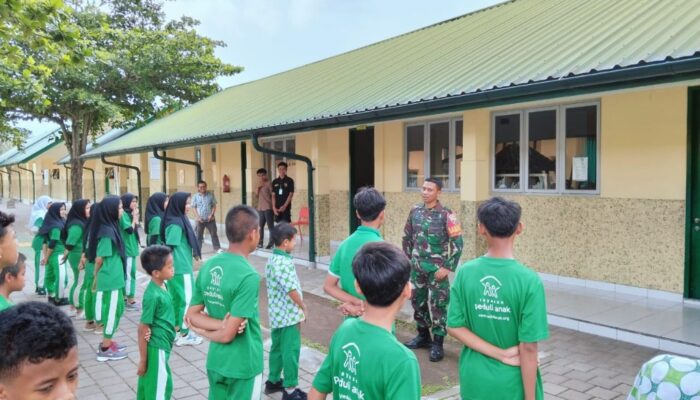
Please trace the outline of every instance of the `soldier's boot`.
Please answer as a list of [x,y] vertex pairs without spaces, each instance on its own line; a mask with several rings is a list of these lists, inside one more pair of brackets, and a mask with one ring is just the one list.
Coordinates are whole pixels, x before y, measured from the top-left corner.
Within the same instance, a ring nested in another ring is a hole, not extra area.
[[430,353],[429,360],[432,362],[437,362],[441,361],[444,357],[443,342],[445,336],[438,335],[434,335]]
[[427,348],[431,347],[432,343],[431,337],[430,333],[429,328],[418,328],[418,335],[409,341],[404,343],[405,346],[411,349],[423,348]]

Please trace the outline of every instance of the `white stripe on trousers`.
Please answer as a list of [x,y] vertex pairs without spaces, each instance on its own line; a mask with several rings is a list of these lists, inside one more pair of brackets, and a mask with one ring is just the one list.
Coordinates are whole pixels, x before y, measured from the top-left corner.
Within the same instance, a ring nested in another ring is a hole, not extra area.
[[[78,270],[78,278],[73,277],[78,281],[74,285],[72,284],[70,285],[71,289],[75,286],[75,289],[72,294],[73,303],[76,307],[79,305],[81,298],[81,289],[84,283],[85,271],[83,270]],[[72,267],[70,270],[72,271]]]
[[67,276],[66,265],[67,261],[62,263],[61,264],[59,260],[58,267],[58,274],[57,298],[61,299],[67,297],[65,293]]
[[126,260],[127,267],[126,270],[127,271],[125,277],[125,292],[128,297],[131,291],[131,270],[133,262],[133,258],[131,257],[127,257]]
[[39,271],[38,283],[38,287],[43,288],[45,287],[45,273],[46,265],[40,265],[38,269]]
[[168,378],[167,373],[167,369],[165,355],[165,351],[161,349],[158,349],[158,365],[156,395],[155,400],[165,400],[165,396]]
[[262,373],[255,377],[253,391],[251,396],[251,400],[261,400],[262,388]]
[[[103,292],[99,291],[96,293],[95,302],[95,319],[100,323],[102,323],[102,308],[103,296]],[[92,290],[91,288],[88,290]]]
[[185,316],[190,304],[192,297],[192,274],[183,274],[184,289],[185,295],[185,306],[183,310],[182,323],[181,329],[188,329],[188,328],[185,322]]
[[106,335],[113,335],[115,327],[116,321],[116,314],[117,304],[119,299],[119,295],[118,290],[112,290],[110,294],[110,301],[108,313],[107,318],[107,323],[105,324],[104,333]]

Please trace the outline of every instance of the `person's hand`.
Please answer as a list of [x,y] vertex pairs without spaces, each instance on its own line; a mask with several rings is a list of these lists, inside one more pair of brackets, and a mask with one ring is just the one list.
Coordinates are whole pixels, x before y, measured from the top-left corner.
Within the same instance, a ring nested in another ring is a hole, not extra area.
[[86,261],[87,261],[85,256],[82,256],[79,263],[79,269],[82,270],[85,268]]
[[144,338],[147,343],[151,341],[150,340],[152,332],[150,328],[148,328],[145,333],[144,336]]
[[40,265],[44,266],[44,264],[45,266],[47,262],[47,258],[46,257],[42,257],[40,261]]
[[140,361],[138,366],[137,373],[138,376],[144,376],[147,370],[147,364],[144,359],[143,361]]
[[304,320],[302,321],[307,322],[308,320],[308,308],[307,308],[305,303],[302,303],[301,309],[304,316]]
[[448,277],[448,276],[450,272],[447,268],[441,267],[435,273],[435,280],[437,281],[441,281]]
[[364,304],[362,303],[358,304],[354,304],[350,302],[342,303],[338,308],[343,314],[345,316],[360,316],[364,314]]
[[281,212],[283,212],[288,208],[286,207],[288,206],[284,205],[278,209],[280,213]]
[[276,217],[279,213],[279,210],[277,208],[273,208],[273,212]]
[[515,366],[520,366],[519,351],[519,346],[514,346],[509,348],[502,350],[502,353],[500,361],[506,365]]

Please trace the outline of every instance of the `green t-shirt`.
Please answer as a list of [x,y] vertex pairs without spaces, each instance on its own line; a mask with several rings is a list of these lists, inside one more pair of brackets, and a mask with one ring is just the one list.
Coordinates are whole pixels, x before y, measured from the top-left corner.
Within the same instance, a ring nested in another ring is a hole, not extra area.
[[165,287],[160,287],[152,281],[148,285],[144,293],[142,302],[143,306],[140,322],[149,326],[151,330],[151,337],[148,346],[152,346],[169,352],[172,348],[173,343],[175,339],[175,318],[171,295]]
[[345,320],[334,334],[329,347],[329,352],[313,381],[313,387],[323,393],[333,393],[333,400],[346,399],[351,400],[374,399],[397,400],[417,400],[421,398],[421,384],[419,364],[414,353],[397,340],[391,333],[383,328],[366,322],[360,318]]
[[72,245],[73,247],[69,253],[76,254],[81,254],[83,249],[83,229],[80,225],[72,224],[68,229],[66,241],[65,245]]
[[96,256],[103,258],[103,263],[97,274],[97,285],[96,287],[98,291],[108,291],[120,289],[125,287],[125,282],[123,261],[116,246],[110,238],[104,237],[98,241]]
[[132,217],[128,213],[124,212],[120,220],[120,224],[121,232],[124,243],[125,255],[128,257],[139,256],[139,246],[136,235],[136,231],[132,231],[132,233],[127,233],[127,229],[132,227]]
[[[544,286],[536,273],[515,260],[494,258],[484,256],[465,263],[459,268],[452,286],[448,314],[447,326],[452,328],[465,327],[484,340],[503,349],[525,342],[537,342],[549,338]],[[502,400],[520,399],[524,397],[520,368],[507,365],[464,346],[459,361],[461,395],[463,399],[485,399]],[[538,370],[536,390],[536,399],[543,399],[542,381]]]
[[355,297],[363,300],[366,299],[355,290],[355,278],[352,269],[352,260],[365,243],[384,241],[379,231],[373,228],[363,226],[359,226],[356,231],[342,242],[338,248],[334,256],[329,269],[329,273],[339,279],[341,289]]
[[8,300],[4,296],[0,295],[0,311],[2,311],[9,308],[14,305]]
[[61,229],[57,228],[54,228],[49,231],[48,240],[56,240],[55,246],[51,255],[51,257],[58,257],[58,255],[62,255],[65,249],[64,244],[61,239]]
[[162,244],[162,240],[160,237],[161,217],[157,216],[152,218],[149,222],[147,229],[148,229],[147,238],[149,245],[151,241],[151,237],[156,236],[157,238],[156,244]]
[[[37,233],[34,237],[31,244],[32,249],[36,251],[41,251],[43,246],[44,241],[44,237],[40,235]],[[43,223],[44,219],[42,218],[38,218],[35,222],[33,226],[37,228],[37,230],[40,229]]]
[[177,225],[169,225],[164,232],[166,237],[165,244],[173,248],[173,255],[175,274],[191,274],[193,271],[193,252],[186,235],[182,228]]
[[207,358],[207,369],[226,377],[238,379],[250,379],[263,372],[263,352],[262,337],[259,322],[258,300],[260,283],[260,277],[246,259],[239,255],[225,252],[208,259],[199,271],[191,304],[205,306],[210,317],[222,320],[229,311],[231,316],[248,319],[246,330],[236,336],[232,342],[226,344],[211,342]]

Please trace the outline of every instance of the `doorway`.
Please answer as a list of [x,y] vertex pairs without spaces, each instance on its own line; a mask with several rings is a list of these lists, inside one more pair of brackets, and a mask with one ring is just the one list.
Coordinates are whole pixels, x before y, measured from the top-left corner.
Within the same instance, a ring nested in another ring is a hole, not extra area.
[[688,181],[686,215],[686,257],[685,280],[685,298],[700,299],[700,87],[689,88],[688,97]]
[[349,218],[350,224],[350,233],[354,232],[360,224],[360,222],[356,215],[352,200],[359,189],[366,186],[374,186],[375,167],[374,158],[374,128],[371,126],[367,127],[359,127],[350,129],[349,134],[350,175],[350,213]]

